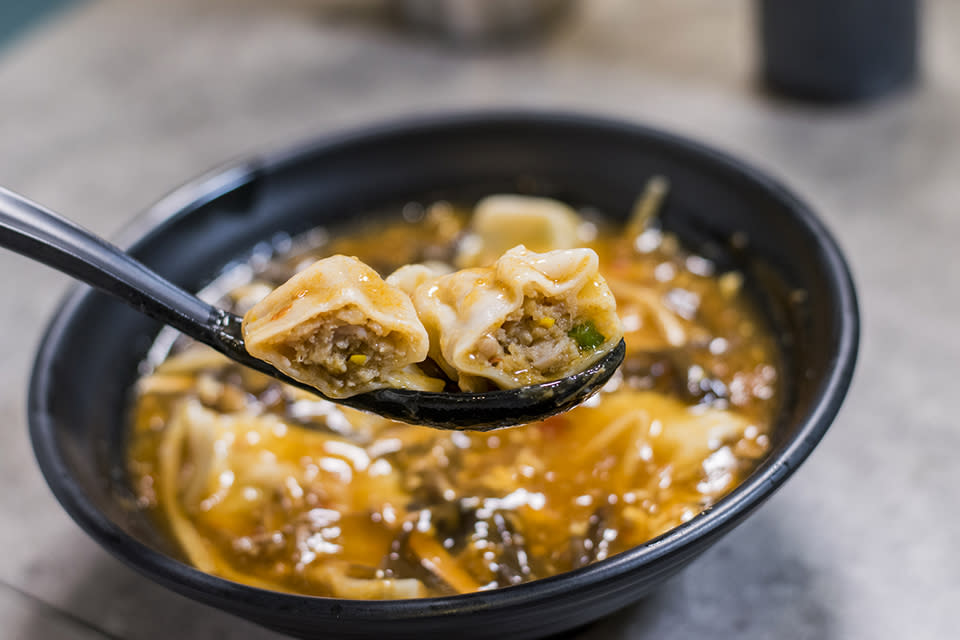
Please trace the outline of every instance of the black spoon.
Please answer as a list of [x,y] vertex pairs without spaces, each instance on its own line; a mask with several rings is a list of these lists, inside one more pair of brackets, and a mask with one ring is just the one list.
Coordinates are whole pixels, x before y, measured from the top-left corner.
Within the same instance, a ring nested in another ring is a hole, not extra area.
[[[207,303],[164,279],[113,245],[29,200],[0,187],[0,245],[59,270],[118,298],[139,311],[215,349],[233,360],[324,398],[315,388],[291,378],[246,351],[241,332],[241,318]],[[466,429],[485,430],[531,422],[568,410],[583,401],[607,382],[624,359],[625,345],[622,340],[615,348],[587,369],[560,380],[513,389],[478,393],[440,393],[395,389],[381,389],[331,401],[405,422],[445,429]]]

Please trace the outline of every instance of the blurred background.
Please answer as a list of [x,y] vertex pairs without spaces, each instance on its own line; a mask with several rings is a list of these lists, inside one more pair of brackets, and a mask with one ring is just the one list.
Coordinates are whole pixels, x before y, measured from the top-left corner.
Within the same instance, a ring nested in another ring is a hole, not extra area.
[[[960,515],[956,511],[960,436],[953,400],[960,350],[960,261],[955,254],[960,235],[960,4],[954,0],[850,0],[794,2],[779,0],[406,1],[263,0],[4,0],[0,13],[0,183],[60,211],[98,233],[113,237],[132,217],[178,185],[225,160],[310,137],[398,117],[493,107],[539,108],[586,112],[659,126],[727,150],[779,176],[818,210],[847,251],[861,295],[865,327],[857,378],[839,419],[802,471],[759,513],[650,599],[579,634],[580,638],[945,638],[956,636],[955,606],[960,600]],[[35,465],[26,432],[24,397],[34,349],[68,279],[9,252],[0,252],[0,291],[6,307],[0,334],[0,415],[6,428],[0,452],[0,549],[0,636],[14,638],[276,638],[271,633],[179,597],[141,578],[102,551],[60,510]]]

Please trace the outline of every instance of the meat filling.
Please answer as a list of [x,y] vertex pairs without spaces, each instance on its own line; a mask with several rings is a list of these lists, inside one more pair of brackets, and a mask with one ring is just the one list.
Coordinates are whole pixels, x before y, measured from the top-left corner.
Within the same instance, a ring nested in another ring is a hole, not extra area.
[[348,306],[306,323],[287,336],[280,350],[290,361],[293,368],[323,379],[333,389],[339,391],[349,391],[378,379],[382,372],[391,370],[393,364],[406,358],[408,350],[402,342],[397,332],[386,331],[382,325],[368,318],[356,307]]
[[564,303],[546,298],[527,298],[520,309],[511,314],[502,325],[479,341],[477,351],[479,355],[502,370],[524,375],[531,380],[542,378],[547,379],[561,376],[569,367],[569,363],[579,358],[581,354],[577,342],[568,334],[577,323],[573,313]]

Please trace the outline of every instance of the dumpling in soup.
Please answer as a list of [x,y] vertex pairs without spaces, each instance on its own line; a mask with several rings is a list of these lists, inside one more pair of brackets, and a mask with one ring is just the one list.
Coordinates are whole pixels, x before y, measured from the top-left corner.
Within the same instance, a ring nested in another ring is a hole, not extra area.
[[414,365],[428,357],[428,336],[407,294],[383,281],[374,270],[355,258],[338,255],[318,261],[270,293],[246,313],[243,322],[243,333],[248,351],[291,377],[311,385],[330,398],[342,398],[379,388],[391,387],[437,391],[443,389],[444,382],[426,376]]
[[560,249],[569,249],[581,244],[578,232],[582,221],[578,214],[568,205],[553,199],[511,194],[499,194],[486,197],[477,203],[474,209],[469,233],[462,240],[456,261],[459,267],[488,266],[513,246],[523,245],[533,251],[541,252]]
[[491,266],[463,270],[447,275],[427,278],[414,291],[414,304],[430,335],[430,355],[464,391],[482,391],[491,387],[512,388],[561,378],[586,368],[613,348],[621,340],[622,332],[613,295],[598,270],[598,256],[590,249],[570,249],[536,253],[519,245],[508,251]]

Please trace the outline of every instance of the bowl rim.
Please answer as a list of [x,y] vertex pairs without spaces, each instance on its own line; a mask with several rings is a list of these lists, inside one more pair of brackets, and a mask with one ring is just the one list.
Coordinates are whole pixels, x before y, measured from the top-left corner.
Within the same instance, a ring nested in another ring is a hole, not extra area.
[[801,418],[796,433],[726,496],[690,520],[649,541],[586,567],[510,587],[451,596],[396,600],[354,600],[296,594],[259,589],[202,572],[131,537],[95,507],[75,482],[56,444],[54,423],[44,404],[52,383],[52,361],[77,309],[93,291],[82,284],[71,288],[41,339],[29,383],[27,416],[35,456],[51,491],[65,510],[90,536],[127,565],[170,588],[203,601],[205,595],[225,598],[255,610],[333,610],[339,616],[357,620],[398,620],[530,604],[621,577],[625,573],[679,553],[732,525],[772,495],[809,455],[836,417],[853,376],[859,343],[859,311],[852,275],[834,238],[808,205],[775,179],[746,162],[697,141],[647,125],[600,116],[566,112],[519,109],[498,109],[434,114],[403,118],[317,137],[271,152],[257,154],[222,164],[175,189],[129,223],[117,236],[119,246],[135,248],[150,241],[152,234],[212,200],[255,178],[260,172],[281,169],[310,154],[323,153],[400,134],[422,134],[470,126],[541,125],[587,128],[655,142],[704,158],[714,166],[738,176],[779,201],[812,233],[821,249],[825,267],[839,302],[839,325],[833,337],[834,357],[817,390],[812,408]]

